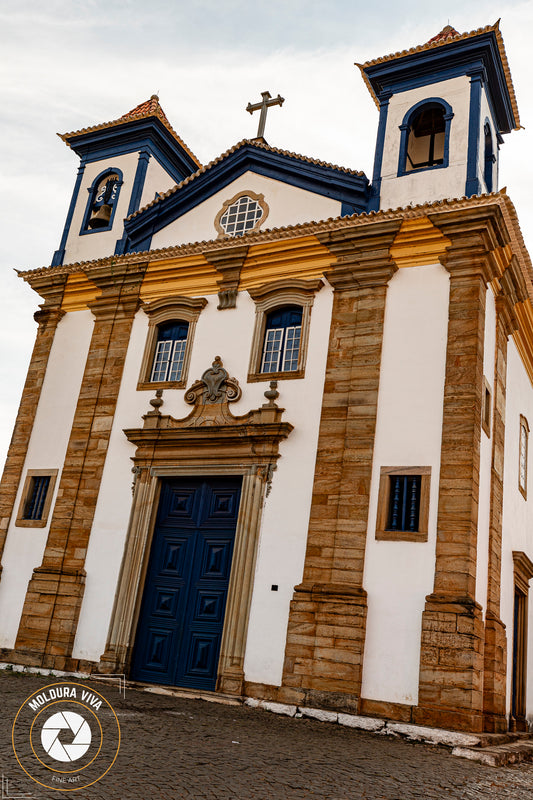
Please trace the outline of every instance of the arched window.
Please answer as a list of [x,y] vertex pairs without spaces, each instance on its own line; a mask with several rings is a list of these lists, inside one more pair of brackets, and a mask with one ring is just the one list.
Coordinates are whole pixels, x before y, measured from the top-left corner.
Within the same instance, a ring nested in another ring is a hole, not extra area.
[[169,295],[143,304],[142,309],[148,317],[148,329],[137,389],[153,391],[155,382],[161,388],[177,389],[185,387],[197,320],[202,310],[207,304],[206,298],[195,298]]
[[526,500],[527,498],[528,461],[528,448],[529,426],[526,418],[520,414],[519,454],[519,482],[519,489]]
[[296,371],[298,367],[302,325],[302,308],[298,306],[288,306],[283,308],[273,310],[266,315],[265,330],[261,366],[261,373]]
[[443,100],[436,98],[431,98],[415,105],[405,116],[401,127],[400,155],[398,175],[408,174],[418,170],[440,167],[446,167],[448,164],[450,123],[453,116],[451,107]]
[[122,182],[122,174],[120,170],[110,169],[99,175],[89,189],[89,198],[83,226],[83,232],[94,232],[104,230],[108,230],[112,227],[114,215]]
[[493,188],[493,166],[496,160],[494,154],[492,135],[490,125],[488,121],[485,121],[484,128],[484,179],[486,187],[488,193],[492,192]]
[[179,381],[182,374],[189,327],[189,322],[178,320],[174,320],[158,325],[157,339],[150,379],[151,382],[170,381]]

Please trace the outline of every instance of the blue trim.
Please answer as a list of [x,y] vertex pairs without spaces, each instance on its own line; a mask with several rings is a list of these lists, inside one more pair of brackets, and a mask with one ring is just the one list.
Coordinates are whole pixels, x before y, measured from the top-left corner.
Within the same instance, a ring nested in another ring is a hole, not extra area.
[[465,195],[468,197],[479,194],[481,190],[478,172],[479,139],[480,135],[481,103],[481,99],[483,79],[481,72],[470,75],[471,82],[469,120],[467,161],[467,167],[465,191]]
[[55,251],[52,260],[52,266],[62,265],[65,254],[66,245],[74,213],[78,198],[86,163],[84,159],[82,158],[77,174],[72,196],[66,219],[64,228],[60,244],[59,249]]
[[128,217],[139,209],[143,189],[149,161],[150,155],[146,148],[139,153],[138,163],[127,213]]
[[66,141],[75,152],[90,162],[114,158],[121,155],[146,149],[160,164],[177,183],[197,170],[198,166],[184,149],[179,144],[156,116],[140,120],[136,120],[114,125],[112,127],[78,134],[69,137]]
[[[89,196],[87,202],[82,224],[79,235],[97,234],[98,233],[111,230],[113,226],[114,218],[120,195],[121,187],[123,184],[123,173],[119,168],[107,167],[94,179],[91,185],[88,189]],[[101,227],[89,230],[88,226],[95,193],[98,185],[107,175],[117,174],[119,178],[118,183],[119,187],[117,195],[112,205],[109,223],[106,227]]]
[[368,206],[368,211],[378,211],[380,206],[381,176],[382,165],[386,128],[388,116],[389,101],[392,94],[389,92],[384,92],[379,96],[380,106],[380,112],[376,144],[372,183],[370,191],[370,196]]
[[423,50],[370,66],[365,69],[365,73],[374,91],[379,98],[384,90],[395,93],[441,81],[457,76],[470,74],[473,70],[482,69],[486,71],[488,92],[491,98],[496,126],[500,132],[506,133],[516,127],[516,121],[513,114],[510,97],[494,31],[490,31],[468,39],[456,41],[428,50]]
[[[497,159],[494,153],[494,147],[493,134],[491,122],[486,116],[483,124],[484,144],[484,148],[483,175],[486,189],[488,193],[492,192],[495,183],[494,180],[494,166],[497,162]],[[487,140],[487,131],[489,138],[489,143]],[[490,147],[486,146],[490,143]]]
[[339,201],[343,210],[352,213],[364,213],[367,209],[369,186],[366,176],[347,173],[329,166],[310,163],[285,154],[275,153],[246,143],[177,191],[147,209],[132,219],[125,222],[125,231],[128,241],[122,252],[136,252],[150,248],[152,235],[231,183],[241,175],[248,171]]
[[[399,127],[401,132],[400,141],[400,147],[398,167],[398,177],[406,175],[411,175],[430,170],[446,168],[449,163],[449,145],[451,121],[454,115],[452,107],[443,99],[439,97],[429,97],[420,101],[410,108],[404,116],[402,123]],[[431,166],[418,168],[410,170],[406,170],[407,158],[407,150],[409,134],[412,121],[421,108],[430,104],[440,106],[444,109],[445,133],[443,163]]]

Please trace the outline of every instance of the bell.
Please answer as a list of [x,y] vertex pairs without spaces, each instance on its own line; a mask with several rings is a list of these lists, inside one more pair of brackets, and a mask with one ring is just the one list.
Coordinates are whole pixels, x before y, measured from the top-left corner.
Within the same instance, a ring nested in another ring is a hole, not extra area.
[[94,212],[89,221],[88,226],[90,229],[108,227],[111,215],[112,207],[107,204],[103,204]]

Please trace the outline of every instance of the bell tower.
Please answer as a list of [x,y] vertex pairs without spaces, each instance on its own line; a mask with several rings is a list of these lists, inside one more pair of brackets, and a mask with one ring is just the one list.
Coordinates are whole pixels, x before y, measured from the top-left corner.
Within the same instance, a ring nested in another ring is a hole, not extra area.
[[409,205],[492,192],[498,189],[498,150],[503,141],[502,135],[520,127],[517,105],[501,34],[497,24],[462,35],[449,25],[425,44],[403,52],[370,61],[358,66],[380,112],[369,210],[403,207]]
[[170,125],[160,105],[156,94],[117,120],[59,136],[80,158],[80,164],[60,245],[53,257],[52,265],[88,260],[125,252],[124,219],[154,199],[156,192],[164,192],[197,170],[201,164]]

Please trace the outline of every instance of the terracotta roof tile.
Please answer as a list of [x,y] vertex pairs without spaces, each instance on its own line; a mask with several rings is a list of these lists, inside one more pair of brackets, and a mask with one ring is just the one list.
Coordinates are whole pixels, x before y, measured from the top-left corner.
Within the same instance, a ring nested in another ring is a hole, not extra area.
[[199,168],[201,163],[171,126],[166,115],[160,106],[158,96],[154,94],[148,100],[141,103],[133,109],[115,120],[97,125],[81,129],[77,131],[57,135],[70,147],[69,140],[76,136],[118,126],[132,120],[147,118],[154,116],[158,118],[167,129],[172,136],[191,158]]
[[499,27],[500,19],[494,24],[466,33],[459,34],[450,26],[446,26],[441,32],[424,44],[368,61],[362,64],[355,63],[361,71],[364,80],[377,106],[379,107],[379,101],[364,70],[370,67],[417,53],[446,45],[452,41],[456,42],[472,38],[493,31],[496,37],[499,52],[504,72],[507,87],[516,124],[514,130],[520,129],[519,113],[513,84],[502,36]]
[[204,166],[164,193],[160,195],[150,203],[131,215],[126,219],[131,219],[135,217],[167,197],[175,193],[195,179],[206,172],[242,147],[248,144],[263,150],[274,153],[283,155],[316,165],[331,168],[343,173],[362,177],[366,177],[364,172],[354,170],[336,165],[331,163],[297,154],[293,152],[273,147],[261,141],[257,139],[244,139],[236,144]]
[[428,40],[427,44],[431,44],[438,41],[443,41],[460,35],[459,32],[449,25],[446,25],[440,32],[433,37]]

